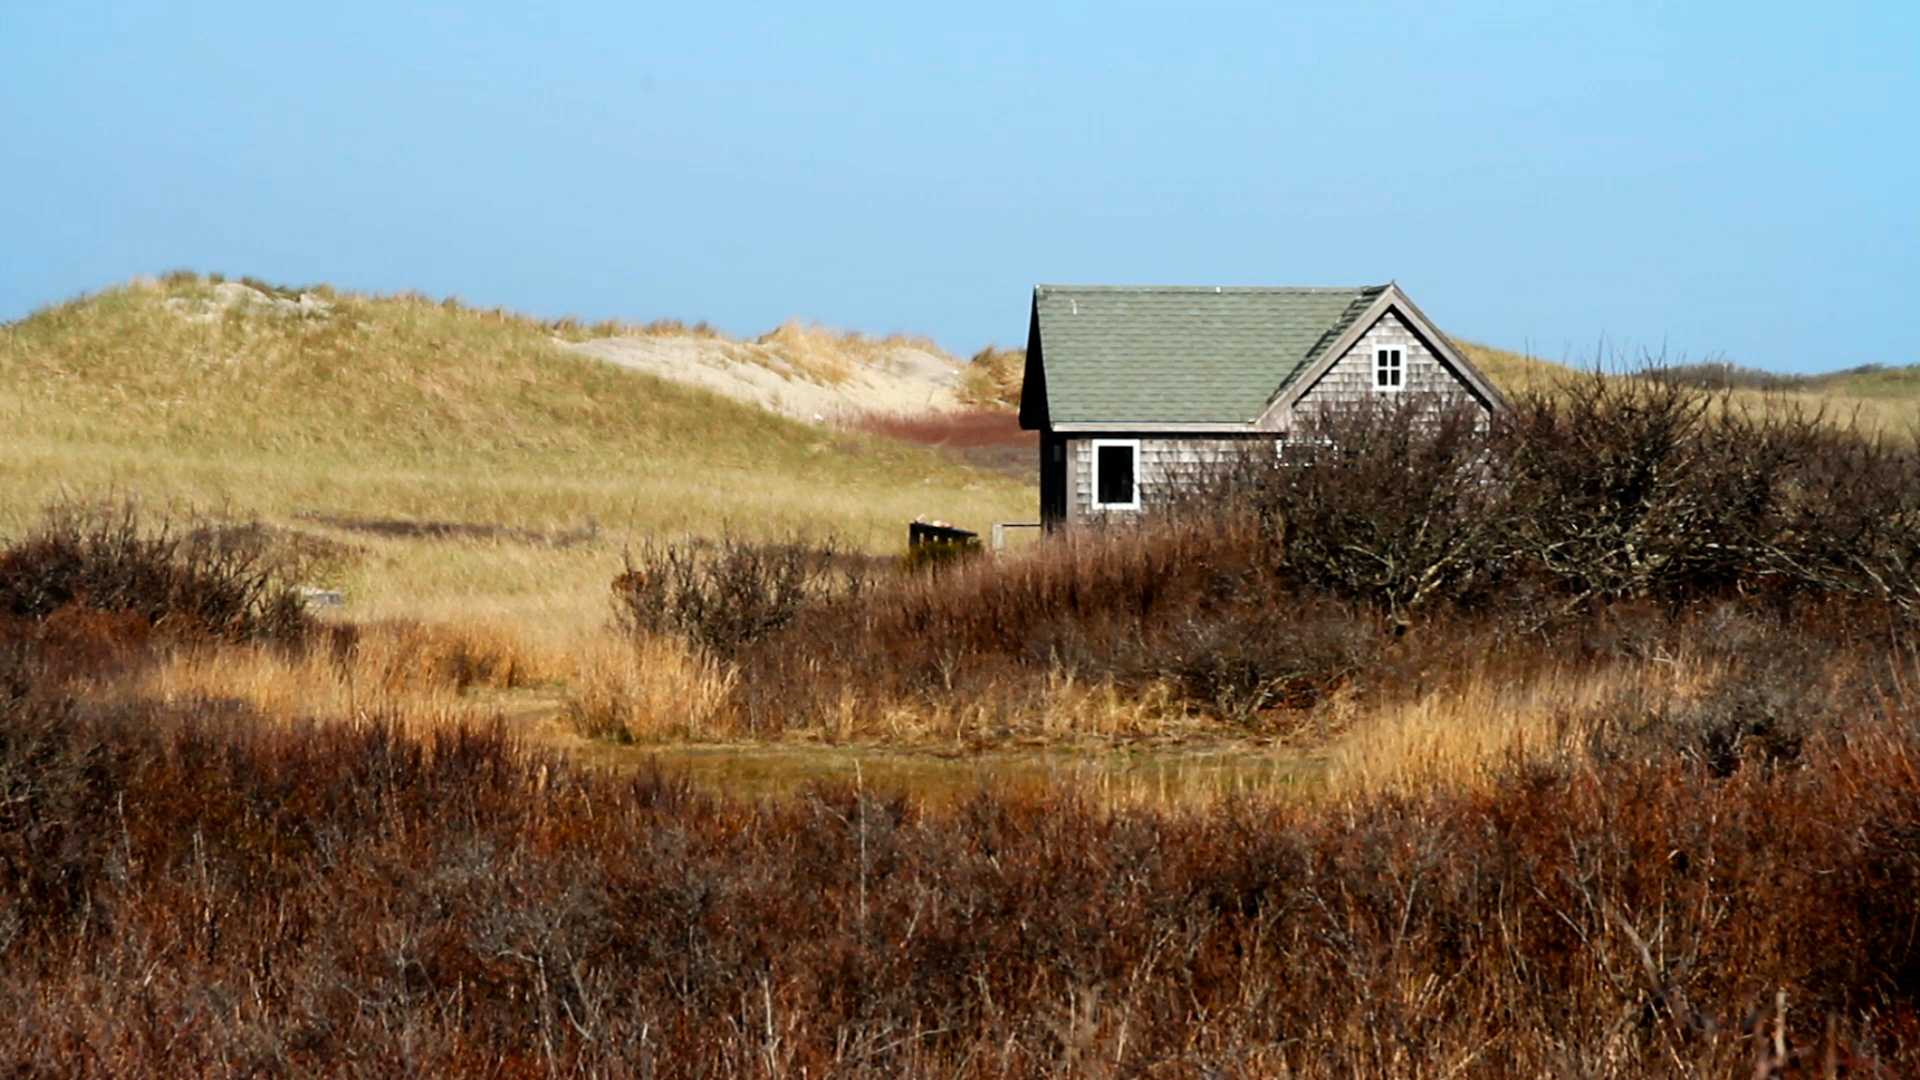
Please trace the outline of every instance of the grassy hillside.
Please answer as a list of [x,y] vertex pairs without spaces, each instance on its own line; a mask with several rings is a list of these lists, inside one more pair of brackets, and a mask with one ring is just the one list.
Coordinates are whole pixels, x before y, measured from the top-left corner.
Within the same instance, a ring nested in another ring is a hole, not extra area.
[[[375,298],[320,289],[263,291],[186,274],[162,282],[111,289],[0,327],[0,530],[15,534],[52,495],[113,489],[155,503],[231,509],[350,543],[367,554],[342,579],[374,613],[416,612],[513,597],[571,602],[589,591],[595,613],[624,543],[646,534],[833,532],[877,551],[898,546],[905,522],[922,513],[973,526],[1032,515],[1033,497],[1027,484],[887,439],[822,430],[712,395],[569,354],[556,340],[580,330],[408,295]],[[393,536],[420,521],[500,526],[430,543]],[[342,522],[384,522],[385,532],[336,527]],[[565,547],[529,541],[588,538]]]
[[1820,376],[1810,377],[1808,381],[1816,388],[1833,395],[1860,398],[1887,398],[1911,401],[1920,400],[1920,364],[1901,367],[1856,369]]
[[[1779,375],[1717,365],[1693,365],[1668,370],[1672,380],[1727,394],[1734,405],[1767,413],[1799,412],[1822,414],[1837,424],[1857,423],[1862,429],[1913,442],[1920,430],[1920,366],[1860,369],[1813,376]],[[1549,392],[1584,374],[1580,369],[1456,339],[1470,360],[1507,393]]]

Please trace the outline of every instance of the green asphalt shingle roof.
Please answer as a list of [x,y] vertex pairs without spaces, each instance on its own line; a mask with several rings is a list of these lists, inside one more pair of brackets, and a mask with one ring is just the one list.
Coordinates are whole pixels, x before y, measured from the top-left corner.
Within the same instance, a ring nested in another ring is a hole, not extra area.
[[1385,287],[1326,288],[1038,286],[1034,302],[1050,423],[1246,423],[1258,417],[1275,394],[1293,380],[1378,297]]

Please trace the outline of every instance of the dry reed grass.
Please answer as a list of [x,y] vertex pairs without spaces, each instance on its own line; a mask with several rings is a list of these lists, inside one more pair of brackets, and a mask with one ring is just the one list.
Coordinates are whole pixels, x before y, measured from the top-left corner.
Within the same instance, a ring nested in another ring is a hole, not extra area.
[[150,700],[174,709],[196,702],[223,702],[280,723],[360,716],[371,710],[468,715],[454,704],[472,689],[521,687],[558,678],[564,672],[554,655],[530,648],[526,639],[505,626],[471,623],[457,629],[409,620],[370,623],[322,622],[307,609],[297,584],[319,553],[333,559],[337,552],[257,526],[145,519],[136,503],[55,504],[31,533],[0,550],[0,637],[7,646],[5,665],[15,676],[121,708]]
[[1484,785],[1517,766],[1546,764],[1562,766],[1583,760],[1595,739],[1625,711],[1653,706],[1668,711],[1705,697],[1726,678],[1726,661],[1666,657],[1658,661],[1630,659],[1579,663],[1556,662],[1530,672],[1513,664],[1478,665],[1451,678],[1448,685],[1411,698],[1336,702],[1321,721],[1327,729],[1340,733],[1327,749],[1329,792],[1339,797],[1369,799],[1397,790],[1464,790]]
[[650,634],[638,640],[607,635],[584,644],[573,653],[565,710],[569,723],[587,737],[644,742],[711,742],[731,734],[724,718],[736,672],[707,658],[677,638]]
[[213,642],[176,643],[157,651],[148,661],[75,690],[91,702],[128,707],[144,701],[186,710],[196,703],[223,702],[243,706],[253,715],[277,724],[312,723],[372,715],[405,717],[410,724],[441,725],[484,722],[495,709],[475,691],[519,689],[557,683],[573,673],[574,657],[537,648],[507,627],[476,624],[455,627],[409,622],[323,627],[306,648],[264,647]]
[[752,673],[740,664],[716,659],[672,635],[602,636],[576,645],[573,672],[567,680],[566,715],[574,730],[587,737],[646,744],[689,742],[869,744],[920,748],[1024,746],[1058,749],[1109,744],[1162,745],[1195,738],[1219,738],[1213,724],[1165,682],[1125,688],[1110,680],[1087,681],[1067,672],[1055,672],[1040,684],[991,686],[972,693],[916,699],[877,699],[846,684],[808,702],[809,708],[773,730],[757,724],[740,706],[740,681]]
[[[1800,726],[1899,686],[1920,602],[1912,451],[1803,420],[1791,423],[1740,417],[1682,389],[1591,379],[1554,397],[1529,399],[1507,427],[1422,422],[1420,411],[1344,418],[1331,452],[1306,467],[1261,459],[1225,477],[1205,505],[1177,505],[1142,526],[1065,534],[1021,555],[872,580],[862,589],[794,601],[710,653],[728,688],[721,706],[703,710],[703,733],[726,738],[954,746],[1166,744],[1183,740],[1289,741],[1302,754],[1331,753],[1328,790],[1363,797],[1404,785],[1469,786],[1514,761],[1576,761],[1617,717],[1630,711],[1698,757],[1723,761],[1749,743],[1788,756]],[[699,607],[751,612],[778,590],[727,577]],[[688,558],[664,559],[614,585],[621,603],[654,609],[659,599],[631,582],[664,582]],[[682,630],[697,646],[713,634]]]
[[1019,409],[1024,377],[1026,354],[1025,349],[1003,349],[989,345],[972,356],[961,373],[960,394],[962,401],[977,408],[1002,411]]
[[[1294,579],[1247,576],[1254,527],[1188,529],[1086,537],[1018,563],[966,566],[836,598],[745,644],[733,669],[658,634],[540,654],[510,627],[457,630],[397,622],[213,635],[171,616],[224,593],[243,562],[184,577],[179,549],[140,542],[85,548],[77,577],[114,586],[25,604],[0,625],[0,1039],[0,1074],[31,1076],[311,1075],[666,1078],[759,1075],[989,1077],[1669,1076],[1908,1075],[1920,1066],[1920,651],[1891,596],[1677,581],[1661,601],[1603,596],[1576,617],[1538,623],[1453,600],[1396,624],[1357,599],[1309,598]],[[753,803],[706,794],[658,772],[610,776],[532,751],[468,711],[476,689],[565,676],[603,716],[678,737],[768,721],[785,694],[790,730],[916,738],[929,728],[1004,738],[1006,717],[1038,739],[1162,736],[1191,719],[1194,696],[1251,627],[1358,673],[1315,699],[1349,733],[1332,802],[1235,797],[1167,810],[1060,776],[1044,792],[982,792],[942,805],[835,782]],[[1139,633],[1170,628],[1186,659],[1172,674],[1137,667]],[[71,545],[26,542],[0,553],[15,570],[69,558]],[[1288,599],[1285,622],[1245,621],[1276,599]],[[950,643],[993,659],[970,669]],[[925,685],[878,681],[891,667]]]

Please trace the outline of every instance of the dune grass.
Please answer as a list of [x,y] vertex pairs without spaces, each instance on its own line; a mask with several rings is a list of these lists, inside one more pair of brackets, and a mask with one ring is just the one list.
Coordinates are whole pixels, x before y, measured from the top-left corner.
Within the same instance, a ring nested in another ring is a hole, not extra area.
[[[1031,515],[1031,485],[897,441],[801,424],[704,392],[570,354],[558,345],[587,331],[410,295],[373,297],[325,289],[268,291],[185,274],[106,291],[38,312],[0,330],[0,531],[16,534],[56,494],[116,491],[156,505],[250,514],[347,543],[363,554],[341,580],[374,615],[457,609],[517,615],[574,606],[584,594],[602,595],[624,545],[646,535],[834,533],[845,543],[884,552],[902,545],[904,523],[923,513],[973,525]],[[587,532],[591,539],[562,548],[515,539],[403,538],[361,535],[316,523],[316,518],[494,523],[516,534]]]

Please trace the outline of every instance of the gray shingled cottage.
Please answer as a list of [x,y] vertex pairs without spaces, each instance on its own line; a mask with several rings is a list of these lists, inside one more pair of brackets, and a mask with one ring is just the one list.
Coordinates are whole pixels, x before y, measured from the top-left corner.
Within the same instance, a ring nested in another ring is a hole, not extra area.
[[1326,408],[1418,392],[1438,401],[1467,400],[1490,413],[1508,406],[1497,390],[1394,284],[1357,288],[1039,286],[1034,289],[1021,410],[1022,428],[1040,431],[1041,518],[1050,528],[1133,512],[1201,465],[1259,441],[1283,444],[1304,419]]

